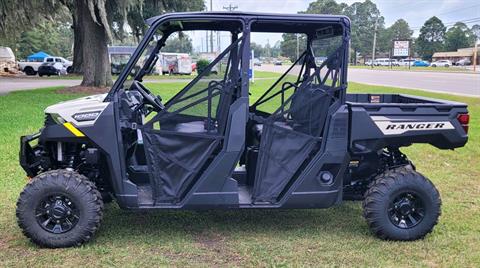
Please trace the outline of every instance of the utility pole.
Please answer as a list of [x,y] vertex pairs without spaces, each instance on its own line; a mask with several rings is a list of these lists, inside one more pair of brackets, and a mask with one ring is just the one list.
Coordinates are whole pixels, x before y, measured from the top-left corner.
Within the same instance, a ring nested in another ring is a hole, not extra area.
[[223,9],[231,12],[238,8],[238,6],[234,5],[236,6],[232,6],[231,2],[229,5],[230,6],[223,6]]
[[[213,37],[213,31],[210,31],[210,49],[212,53],[214,52]],[[213,11],[212,0],[210,0],[210,11]]]
[[267,45],[265,47],[267,48],[268,46],[268,49],[266,55],[267,57],[271,57],[270,52],[270,47],[269,40],[267,37]]
[[209,50],[208,41],[208,31],[205,31],[206,35],[205,42],[205,52],[207,52],[207,54]]
[[300,58],[299,57],[299,35],[297,32],[296,37],[296,59]]
[[375,57],[376,43],[376,39],[378,23],[378,14],[375,21],[374,32],[373,42],[372,51],[372,61],[371,68],[373,68],[374,64]]
[[476,72],[477,59],[478,49],[478,42],[480,41],[476,40],[475,43],[474,49],[473,64],[473,71]]

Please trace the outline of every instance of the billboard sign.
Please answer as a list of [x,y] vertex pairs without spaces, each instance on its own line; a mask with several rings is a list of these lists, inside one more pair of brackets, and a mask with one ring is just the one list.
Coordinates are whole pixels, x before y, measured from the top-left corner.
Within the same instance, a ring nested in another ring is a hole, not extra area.
[[394,40],[393,56],[396,57],[405,57],[409,56],[409,42],[411,41],[405,40],[396,40],[395,42]]

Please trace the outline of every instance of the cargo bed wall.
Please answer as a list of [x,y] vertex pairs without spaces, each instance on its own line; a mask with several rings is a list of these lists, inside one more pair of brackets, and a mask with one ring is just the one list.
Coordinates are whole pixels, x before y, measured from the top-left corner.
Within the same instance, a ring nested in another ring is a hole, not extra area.
[[398,147],[411,145],[413,143],[427,143],[442,149],[451,149],[463,146],[467,141],[467,135],[457,119],[458,114],[468,113],[466,104],[399,94],[347,94],[347,102],[350,112],[350,124],[351,128],[350,139],[350,150],[355,153],[369,153],[390,146]]

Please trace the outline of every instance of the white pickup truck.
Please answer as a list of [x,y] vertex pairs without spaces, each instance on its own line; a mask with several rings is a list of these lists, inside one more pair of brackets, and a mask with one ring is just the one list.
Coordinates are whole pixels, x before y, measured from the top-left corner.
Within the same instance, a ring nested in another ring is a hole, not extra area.
[[43,61],[44,62],[19,62],[18,64],[19,70],[23,71],[24,72],[28,75],[36,75],[38,71],[38,67],[45,62],[53,62],[62,63],[67,72],[67,73],[71,73],[72,68],[71,67],[73,63],[70,61],[62,57],[45,57]]

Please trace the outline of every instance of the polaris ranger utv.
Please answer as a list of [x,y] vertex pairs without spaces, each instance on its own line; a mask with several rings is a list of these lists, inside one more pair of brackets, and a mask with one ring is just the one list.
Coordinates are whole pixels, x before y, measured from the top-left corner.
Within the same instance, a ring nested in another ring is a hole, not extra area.
[[[64,247],[78,245],[88,241],[99,227],[104,202],[113,197],[122,209],[246,209],[327,208],[347,200],[363,200],[364,216],[373,233],[382,239],[395,240],[415,240],[423,237],[432,230],[440,214],[440,195],[429,179],[418,172],[399,148],[416,143],[427,143],[444,150],[465,146],[467,139],[469,117],[466,104],[397,94],[347,94],[347,69],[350,35],[350,20],[344,16],[238,13],[220,13],[184,13],[168,14],[148,19],[150,28],[108,94],[86,97],[53,105],[45,110],[45,124],[38,134],[21,137],[20,164],[31,179],[20,196],[17,205],[18,224],[26,236],[39,245],[49,247]],[[183,31],[227,31],[230,43],[199,75],[163,105],[161,96],[155,96],[143,80],[152,71],[168,37]],[[306,45],[298,58],[276,82],[264,88],[261,97],[254,99],[249,93],[249,68],[251,38],[260,33],[291,33],[305,35]]]

